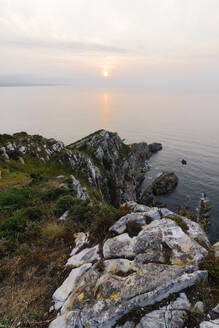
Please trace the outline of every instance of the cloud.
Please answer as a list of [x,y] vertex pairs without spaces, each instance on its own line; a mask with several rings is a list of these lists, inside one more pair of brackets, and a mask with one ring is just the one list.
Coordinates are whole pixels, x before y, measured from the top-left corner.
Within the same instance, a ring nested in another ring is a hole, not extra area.
[[49,40],[45,41],[39,40],[27,40],[23,39],[25,40],[0,40],[0,45],[8,46],[12,47],[21,48],[36,48],[57,49],[61,49],[72,50],[78,53],[94,52],[115,53],[122,54],[126,54],[130,52],[128,49],[126,49],[110,45],[103,44],[99,43],[83,42],[65,41],[55,40]]

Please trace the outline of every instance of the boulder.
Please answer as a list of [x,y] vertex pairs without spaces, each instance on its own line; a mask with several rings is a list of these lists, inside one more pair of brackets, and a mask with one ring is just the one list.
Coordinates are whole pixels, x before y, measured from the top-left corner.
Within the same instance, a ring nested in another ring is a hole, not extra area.
[[153,144],[149,144],[149,151],[153,153],[154,153],[158,151],[162,150],[162,144],[160,143],[151,143]]
[[174,190],[178,183],[178,179],[175,173],[173,172],[163,172],[159,177],[155,179],[152,185],[152,190],[154,195],[161,195],[165,194]]

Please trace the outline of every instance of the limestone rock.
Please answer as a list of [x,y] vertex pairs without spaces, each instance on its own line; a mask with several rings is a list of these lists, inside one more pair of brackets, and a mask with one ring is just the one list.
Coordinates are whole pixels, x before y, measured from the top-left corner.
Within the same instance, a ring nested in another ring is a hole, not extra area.
[[146,224],[145,217],[144,213],[137,213],[133,214],[129,214],[125,216],[124,216],[117,221],[112,227],[110,227],[109,231],[111,231],[115,232],[119,234],[123,233],[126,229],[126,224],[129,222],[134,222],[140,225],[140,226],[144,226]]
[[200,328],[217,328],[219,325],[219,319],[215,319],[217,320],[208,321],[204,321],[200,324]]
[[201,301],[197,302],[196,302],[194,306],[194,309],[198,310],[199,312],[204,313],[204,306],[203,302],[199,302]]
[[[119,319],[136,307],[143,307],[155,304],[166,298],[173,293],[177,293],[195,284],[196,282],[207,278],[207,271],[198,271],[198,264],[207,253],[206,249],[198,244],[193,237],[203,233],[196,225],[192,225],[189,233],[185,233],[173,219],[176,214],[166,209],[140,207],[132,202],[130,205],[135,209],[145,210],[140,212],[134,212],[121,218],[111,227],[118,235],[105,241],[102,246],[98,245],[91,248],[85,248],[89,237],[83,233],[76,235],[76,247],[72,251],[68,264],[77,266],[59,289],[54,294],[55,308],[60,310],[59,316],[50,324],[50,328],[79,328],[113,328]],[[151,312],[150,316],[146,315],[138,325],[142,327],[150,322],[150,327],[163,327],[160,319],[165,315],[165,318],[171,322],[172,327],[183,327],[183,318],[181,308],[188,309],[190,305],[185,295],[181,294],[174,303],[174,311],[166,308]],[[130,219],[135,222],[140,221],[141,229],[133,238],[124,232],[125,222]],[[144,220],[145,215],[151,217],[151,221],[148,225]],[[127,322],[126,324],[134,327],[132,323]],[[170,318],[171,310],[174,315]]]
[[86,248],[77,254],[74,255],[69,258],[67,262],[67,265],[70,265],[76,267],[83,265],[85,263],[91,263],[100,259],[100,257],[98,253],[99,251],[99,247],[98,245],[92,248]]
[[66,280],[63,283],[55,292],[53,295],[53,299],[55,303],[55,309],[58,310],[64,303],[68,297],[69,295],[75,287],[77,282],[83,273],[87,271],[92,265],[93,264],[87,263],[80,267],[72,270],[70,274]]
[[67,220],[69,213],[68,209],[67,211],[64,212],[60,218],[59,216],[59,220],[62,221],[63,221]]
[[198,310],[199,312],[204,313],[204,306],[203,302],[199,301],[200,302],[196,302],[194,306],[194,309]]
[[186,317],[186,312],[182,310],[189,310],[191,305],[189,301],[184,293],[181,293],[179,297],[176,300],[176,301],[169,305],[161,308],[158,310],[149,313],[144,316],[141,320],[139,324],[137,324],[136,328],[164,328],[168,327],[179,328],[183,328],[184,326],[184,321]]
[[219,314],[219,304],[216,305],[218,306],[214,306],[216,307],[212,309],[212,311],[218,314]]
[[89,194],[88,193],[87,188],[83,187],[85,188],[81,187],[81,186],[80,182],[72,175],[71,176],[72,182],[71,186],[72,190],[76,191],[77,198],[84,200],[88,199],[89,198]]
[[201,246],[187,235],[183,231],[175,222],[170,219],[163,219],[161,220],[156,220],[147,225],[144,226],[137,236],[132,238],[126,233],[107,240],[104,244],[103,249],[103,254],[105,259],[118,257],[133,258],[138,254],[144,253],[149,253],[153,259],[156,254],[156,260],[163,262],[168,252],[168,261],[173,264],[183,265],[188,264],[198,265],[203,258],[207,253],[206,249]]

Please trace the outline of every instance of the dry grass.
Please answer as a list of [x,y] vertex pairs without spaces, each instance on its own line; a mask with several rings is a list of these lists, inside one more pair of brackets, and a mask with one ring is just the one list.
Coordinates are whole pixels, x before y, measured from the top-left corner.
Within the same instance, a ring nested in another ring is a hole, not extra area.
[[[57,240],[50,244],[39,245],[31,248],[27,245],[23,245],[17,252],[16,256],[12,258],[3,258],[0,262],[0,311],[1,315],[0,324],[7,328],[12,328],[17,327],[19,322],[21,328],[30,327],[48,327],[48,321],[54,317],[54,314],[49,314],[48,312],[51,305],[52,295],[56,288],[58,288],[69,272],[64,266],[71,250],[69,243],[63,240]],[[74,243],[72,238],[72,244]]]

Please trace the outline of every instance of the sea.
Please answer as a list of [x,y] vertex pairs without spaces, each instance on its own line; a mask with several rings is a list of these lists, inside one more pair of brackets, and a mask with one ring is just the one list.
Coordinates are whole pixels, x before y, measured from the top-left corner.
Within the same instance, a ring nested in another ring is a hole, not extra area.
[[[99,129],[104,129],[118,133],[127,144],[142,141],[149,143],[156,142],[162,143],[163,150],[153,155],[149,161],[151,168],[148,172],[148,181],[152,180],[162,172],[167,170],[175,172],[179,179],[179,184],[173,192],[162,198],[166,203],[169,209],[176,211],[178,207],[185,204],[186,199],[190,198],[190,207],[195,213],[202,192],[205,192],[212,206],[210,219],[211,225],[208,234],[211,241],[215,242],[219,240],[219,93],[214,91],[170,90],[154,90],[145,88],[137,89],[130,88],[94,87],[54,86],[22,86],[17,87],[0,87],[0,133],[7,133],[12,134],[23,130],[31,134],[39,134],[49,138],[52,137],[62,141],[67,145]],[[187,165],[182,166],[182,159],[187,160]]]

